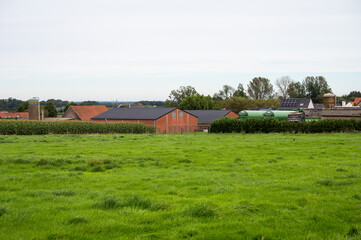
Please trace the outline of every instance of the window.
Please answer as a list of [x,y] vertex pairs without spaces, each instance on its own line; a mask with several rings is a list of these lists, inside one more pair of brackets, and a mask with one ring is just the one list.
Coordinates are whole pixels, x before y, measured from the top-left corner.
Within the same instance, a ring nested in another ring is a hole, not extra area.
[[183,112],[179,112],[179,118],[182,118],[183,116]]
[[172,118],[176,118],[176,112],[173,112],[172,114]]

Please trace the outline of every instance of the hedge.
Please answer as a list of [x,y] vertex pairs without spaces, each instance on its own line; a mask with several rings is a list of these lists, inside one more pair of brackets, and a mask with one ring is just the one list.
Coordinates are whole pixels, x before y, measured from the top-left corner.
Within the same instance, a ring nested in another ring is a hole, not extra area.
[[242,132],[247,133],[261,133],[280,132],[303,133],[317,133],[340,132],[350,132],[361,131],[361,120],[349,119],[351,120],[336,119],[338,120],[325,120],[305,122],[300,122],[296,123],[294,122],[280,121],[271,118],[267,119],[251,119],[241,120],[227,117],[223,117],[223,118],[213,121],[210,126],[210,133],[231,133],[233,132],[238,133]]
[[103,133],[155,133],[155,128],[147,125],[136,123],[103,123],[91,122],[69,121],[34,121],[12,120],[5,120],[0,122],[0,135],[32,135],[55,134],[80,134]]

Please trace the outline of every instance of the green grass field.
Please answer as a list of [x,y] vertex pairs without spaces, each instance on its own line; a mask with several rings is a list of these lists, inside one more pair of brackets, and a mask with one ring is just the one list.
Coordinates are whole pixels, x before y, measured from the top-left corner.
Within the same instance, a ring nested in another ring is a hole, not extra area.
[[201,134],[131,135],[123,134],[114,139],[114,135],[55,135],[33,136],[0,136],[0,239],[239,239],[346,239],[361,239],[361,133],[325,134]]

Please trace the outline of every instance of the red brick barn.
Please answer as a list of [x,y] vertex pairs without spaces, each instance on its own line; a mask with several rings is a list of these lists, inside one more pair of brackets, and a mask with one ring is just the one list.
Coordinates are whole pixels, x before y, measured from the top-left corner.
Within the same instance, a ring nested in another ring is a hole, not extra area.
[[232,111],[230,110],[185,110],[185,112],[189,113],[197,117],[198,117],[198,130],[207,130],[208,132],[211,122],[225,116],[233,118],[238,118],[238,115]]
[[191,114],[183,111],[176,108],[113,108],[90,119],[93,121],[100,122],[132,122],[141,123],[150,126],[155,126],[157,133],[172,133],[193,132],[197,129],[198,123],[198,118]]

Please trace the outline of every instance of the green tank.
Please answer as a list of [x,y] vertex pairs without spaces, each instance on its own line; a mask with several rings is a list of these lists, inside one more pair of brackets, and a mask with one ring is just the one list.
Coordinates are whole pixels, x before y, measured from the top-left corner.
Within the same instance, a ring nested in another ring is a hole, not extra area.
[[268,111],[264,111],[248,110],[243,110],[241,111],[240,111],[238,115],[239,115],[239,119],[264,119],[265,116],[263,115]]

